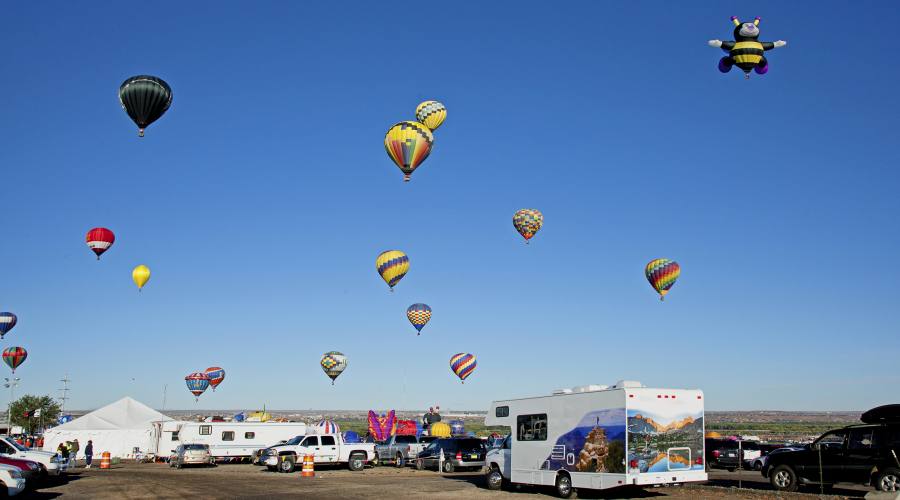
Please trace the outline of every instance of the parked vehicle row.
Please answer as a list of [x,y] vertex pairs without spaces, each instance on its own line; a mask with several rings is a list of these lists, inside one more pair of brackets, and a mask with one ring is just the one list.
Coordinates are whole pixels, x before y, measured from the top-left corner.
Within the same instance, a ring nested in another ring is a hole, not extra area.
[[418,457],[419,453],[430,443],[438,438],[431,436],[399,435],[394,435],[388,441],[374,445],[375,455],[373,461],[373,465],[392,463],[398,467],[402,467]]
[[57,476],[65,469],[65,462],[60,460],[56,454],[27,448],[8,436],[0,436],[0,495],[14,496],[27,488],[33,488],[51,476]]

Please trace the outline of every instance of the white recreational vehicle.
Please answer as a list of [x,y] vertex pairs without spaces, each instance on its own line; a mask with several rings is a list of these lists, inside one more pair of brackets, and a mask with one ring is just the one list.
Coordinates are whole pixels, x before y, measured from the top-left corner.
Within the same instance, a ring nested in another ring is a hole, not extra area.
[[485,421],[488,426],[509,426],[511,433],[500,448],[490,451],[486,459],[489,487],[496,490],[509,483],[555,485],[560,496],[569,497],[575,488],[604,489],[628,485],[657,485],[707,480],[704,464],[704,408],[702,390],[646,388],[638,382],[621,381],[610,387],[593,385],[555,391],[552,395],[493,402]]
[[166,456],[180,444],[190,444],[197,443],[209,445],[211,455],[215,458],[238,457],[252,457],[257,451],[307,433],[307,425],[302,422],[202,422],[164,421],[155,424],[158,438],[157,455]]

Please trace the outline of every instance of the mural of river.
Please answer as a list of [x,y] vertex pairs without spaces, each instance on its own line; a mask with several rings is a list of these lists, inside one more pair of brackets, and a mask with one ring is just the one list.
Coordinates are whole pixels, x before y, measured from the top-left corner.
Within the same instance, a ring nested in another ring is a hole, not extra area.
[[702,410],[689,414],[670,415],[659,412],[651,412],[641,409],[628,408],[627,421],[628,459],[629,469],[639,469],[640,473],[652,472],[663,472],[675,470],[703,470],[703,419]]

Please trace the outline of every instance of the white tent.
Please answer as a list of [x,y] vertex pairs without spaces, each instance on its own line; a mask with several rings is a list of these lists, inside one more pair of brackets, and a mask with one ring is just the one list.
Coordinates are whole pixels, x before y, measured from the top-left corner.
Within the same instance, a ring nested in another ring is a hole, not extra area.
[[77,456],[82,457],[88,440],[93,440],[94,455],[98,461],[102,452],[109,451],[113,457],[132,458],[136,447],[145,453],[150,450],[155,449],[156,441],[153,422],[167,421],[172,419],[153,409],[129,397],[126,397],[64,424],[48,430],[44,433],[44,451],[55,451],[61,442],[79,440],[80,449]]

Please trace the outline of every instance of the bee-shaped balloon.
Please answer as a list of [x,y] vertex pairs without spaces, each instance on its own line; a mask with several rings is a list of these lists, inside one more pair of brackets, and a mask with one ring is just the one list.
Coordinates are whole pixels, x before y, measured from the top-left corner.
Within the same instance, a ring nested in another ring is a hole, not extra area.
[[768,61],[763,55],[765,51],[785,46],[786,42],[782,40],[771,42],[758,42],[760,17],[756,17],[753,22],[742,23],[735,15],[731,19],[735,26],[734,33],[734,41],[711,40],[707,43],[712,47],[720,48],[729,54],[719,60],[718,67],[719,71],[723,73],[729,72],[733,66],[737,66],[744,71],[745,77],[749,79],[751,70],[761,75],[768,73]]

